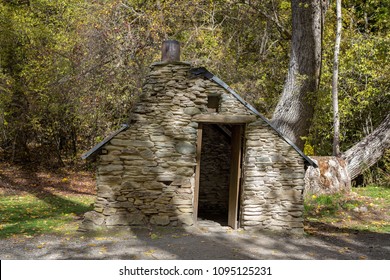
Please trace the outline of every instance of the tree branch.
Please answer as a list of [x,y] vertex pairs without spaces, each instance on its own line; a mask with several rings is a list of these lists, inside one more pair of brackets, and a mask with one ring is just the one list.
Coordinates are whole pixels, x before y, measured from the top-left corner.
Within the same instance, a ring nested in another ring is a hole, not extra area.
[[390,112],[388,114],[381,124],[371,133],[344,153],[342,157],[346,160],[348,171],[352,180],[364,171],[373,165],[382,157],[386,150],[390,148]]

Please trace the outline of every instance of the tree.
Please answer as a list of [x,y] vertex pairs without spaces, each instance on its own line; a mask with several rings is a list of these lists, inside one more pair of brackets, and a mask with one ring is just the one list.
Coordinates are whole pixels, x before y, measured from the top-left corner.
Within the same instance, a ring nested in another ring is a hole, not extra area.
[[342,157],[346,160],[348,171],[352,180],[364,171],[369,168],[379,160],[390,146],[390,112],[383,121],[375,130],[353,146],[344,153]]
[[[389,173],[386,169],[388,158],[374,165],[381,158],[381,154],[389,147],[384,138],[380,144],[375,140],[375,127],[382,128],[378,130],[382,132],[384,128],[382,123],[390,109],[389,96],[389,63],[388,50],[390,46],[389,27],[388,23],[385,19],[390,13],[390,6],[382,6],[380,1],[373,1],[367,2],[363,5],[360,1],[344,1],[343,10],[347,10],[343,16],[343,40],[340,47],[338,88],[339,116],[343,128],[340,132],[340,150],[345,151],[345,155],[341,154],[352,167],[350,168],[351,177],[355,178],[359,173],[363,173],[368,167],[372,166],[370,174],[382,174]],[[306,138],[309,145],[314,148],[316,155],[329,155],[332,149],[331,142],[332,136],[330,128],[333,123],[330,104],[333,102],[329,94],[332,81],[332,65],[330,57],[334,57],[330,48],[323,48],[323,68],[318,102],[309,136]],[[330,9],[327,14],[328,18],[324,33],[324,45],[331,45],[335,35],[333,25],[337,19],[333,9]],[[362,157],[358,154],[365,154],[364,150],[357,151],[360,149],[365,149],[370,152]],[[366,142],[367,138],[375,142]],[[353,160],[354,155],[358,158]]]
[[[182,60],[191,61],[196,65],[204,65],[227,81],[263,114],[270,117],[274,114],[273,122],[302,148],[303,142],[319,155],[329,155],[332,151],[331,81],[333,49],[320,47],[334,45],[335,9],[330,9],[323,20],[328,0],[266,0],[262,1],[184,0],[151,1],[129,0],[50,0],[18,1],[0,1],[0,152],[15,150],[14,158],[26,159],[23,149],[36,149],[55,158],[48,164],[56,164],[64,159],[77,158],[78,151],[87,149],[122,122],[126,122],[133,103],[138,97],[150,63],[158,60],[161,41],[166,38],[182,41]],[[390,11],[383,0],[362,1],[344,0],[343,5],[343,40],[340,47],[338,89],[340,122],[343,128],[340,132],[340,150],[344,151],[375,130],[389,110],[388,93],[390,77],[390,57],[388,51],[390,44],[388,15]]]
[[322,1],[316,0],[292,0],[292,37],[289,68],[286,80],[282,94],[273,115],[272,121],[276,127],[296,144],[299,148],[303,149],[304,143],[302,137],[307,135],[311,124],[315,105],[317,99],[316,95],[319,85],[321,69],[322,55],[322,31],[323,5]]
[[76,153],[75,142],[77,137],[76,132],[77,122],[74,92],[78,91],[71,87],[71,77],[74,69],[73,56],[76,43],[76,24],[78,17],[83,18],[82,13],[83,7],[78,0],[62,1],[35,0],[37,1],[1,1],[0,6],[0,47],[0,75],[6,79],[6,86],[0,88],[1,94],[8,95],[8,98],[0,98],[0,111],[2,124],[0,126],[2,137],[0,144],[12,161],[28,162],[31,148],[38,148],[48,156],[54,155],[56,161],[62,163],[61,154],[66,146],[70,146],[74,157]]
[[[0,18],[0,47],[1,51],[0,72],[7,82],[5,87],[2,87],[0,94],[9,96],[3,104],[3,109],[8,113],[3,115],[4,121],[8,126],[9,132],[4,140],[11,148],[11,161],[29,161],[29,151],[27,146],[29,134],[28,121],[28,115],[29,103],[25,91],[25,80],[23,77],[23,63],[26,58],[26,53],[22,46],[26,42],[26,38],[18,36],[18,28],[13,11],[6,5],[0,4],[0,9],[1,13]],[[22,10],[27,3],[22,3],[13,8],[15,10]]]
[[[321,71],[322,55],[323,14],[326,6],[324,1],[300,1],[292,0],[292,38],[289,69],[283,91],[274,113],[272,120],[275,125],[301,149],[304,145],[304,138],[308,135],[315,109],[315,105],[319,98],[318,91]],[[363,171],[377,162],[389,146],[388,140],[385,134],[389,132],[388,116],[379,127],[360,142],[345,152],[344,157],[349,165],[350,176],[354,178]],[[334,155],[340,155],[339,140],[338,90],[337,86],[340,42],[342,20],[341,15],[341,2],[337,0],[337,26],[334,59],[334,66],[332,88],[334,115]],[[363,30],[368,30],[367,19]],[[365,87],[367,91],[367,78]]]
[[332,83],[332,87],[333,121],[334,132],[333,141],[333,156],[340,156],[340,119],[339,115],[338,94],[338,83],[339,61],[339,55],[341,39],[342,23],[342,19],[341,0],[336,0],[336,7],[337,13],[336,11],[337,18],[336,31],[336,35],[334,53],[333,72]]

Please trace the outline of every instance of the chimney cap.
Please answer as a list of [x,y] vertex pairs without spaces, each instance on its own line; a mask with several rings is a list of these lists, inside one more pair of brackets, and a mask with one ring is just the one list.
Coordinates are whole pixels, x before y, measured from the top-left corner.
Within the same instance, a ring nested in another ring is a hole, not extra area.
[[161,61],[164,62],[179,62],[180,60],[180,43],[176,40],[167,40],[163,41],[161,50],[162,54]]

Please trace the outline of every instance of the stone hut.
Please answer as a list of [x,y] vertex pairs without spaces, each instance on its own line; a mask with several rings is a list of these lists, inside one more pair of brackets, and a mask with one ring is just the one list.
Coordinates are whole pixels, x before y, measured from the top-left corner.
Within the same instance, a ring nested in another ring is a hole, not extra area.
[[85,214],[83,227],[92,228],[155,224],[163,226],[195,225],[200,219],[212,220],[234,228],[303,231],[303,197],[305,165],[316,165],[287,139],[264,117],[222,81],[204,68],[192,68],[190,63],[180,61],[178,57],[178,42],[165,42],[163,61],[152,64],[143,87],[143,92],[130,114],[128,123],[83,155],[83,158],[97,158],[97,198],[94,204],[94,210]]

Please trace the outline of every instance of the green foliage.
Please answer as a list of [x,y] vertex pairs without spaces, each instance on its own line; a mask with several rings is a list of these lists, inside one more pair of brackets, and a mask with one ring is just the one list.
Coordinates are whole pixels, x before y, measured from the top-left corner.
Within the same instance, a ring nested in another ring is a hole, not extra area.
[[305,209],[306,215],[314,214],[320,216],[325,216],[334,215],[339,209],[343,208],[343,207],[345,203],[342,199],[342,195],[340,194],[336,194],[332,195],[318,195],[320,196],[312,195],[311,197],[307,197],[305,200]]
[[[0,87],[1,92],[0,111],[1,146],[10,156],[22,149],[39,149],[50,163],[64,164],[63,159],[74,160],[80,152],[94,145],[96,140],[102,137],[121,123],[126,122],[133,103],[141,91],[143,79],[151,62],[158,60],[161,41],[167,38],[177,39],[182,42],[182,59],[191,61],[196,65],[204,65],[221,76],[270,117],[282,88],[284,76],[287,68],[288,38],[281,38],[281,32],[275,22],[268,14],[275,14],[280,25],[289,25],[289,1],[264,1],[260,3],[243,3],[239,1],[141,1],[133,0],[85,1],[77,0],[65,1],[33,0],[28,2],[10,1],[0,3],[1,50]],[[26,161],[27,152],[20,157]]]
[[[25,145],[46,145],[49,149],[57,151],[59,161],[61,161],[59,143],[69,135],[74,128],[75,106],[71,101],[73,97],[67,86],[63,81],[67,79],[72,71],[72,53],[77,41],[76,30],[74,25],[76,14],[81,16],[79,5],[80,1],[51,1],[39,0],[26,2],[2,2],[0,9],[6,16],[5,22],[0,22],[0,27],[8,33],[1,40],[2,48],[1,73],[14,83],[10,83],[8,100],[1,100],[0,108],[5,117],[3,119],[2,134],[6,136],[2,143],[3,148],[10,148],[10,143],[22,138]],[[12,146],[12,153],[23,148]]]
[[355,189],[353,190],[360,195],[365,196],[374,197],[377,202],[378,203],[383,206],[389,206],[390,204],[390,188],[388,187],[383,187],[372,185],[369,186]]
[[76,229],[76,225],[75,220],[81,215],[87,211],[92,210],[91,204],[94,199],[90,196],[78,196],[74,195],[60,196],[48,196],[41,199],[31,195],[23,196],[8,196],[0,198],[0,238],[9,237],[16,235],[26,235],[30,236],[43,233],[66,233]]
[[[128,114],[142,89],[142,84],[150,63],[160,59],[159,47],[164,39],[178,39],[182,44],[182,60],[192,61],[195,66],[205,66],[224,80],[267,117],[271,117],[282,90],[288,67],[291,32],[291,1],[281,0],[253,1],[224,0],[164,1],[113,0],[84,1],[80,0],[32,0],[28,1],[1,1],[0,7],[0,147],[10,156],[21,149],[39,149],[51,164],[72,163],[81,152],[89,148],[123,122],[127,122]],[[349,0],[344,3],[343,33],[340,60],[340,87],[341,149],[346,150],[377,126],[389,110],[390,67],[388,51],[390,47],[389,22],[390,7],[381,0],[359,1]],[[329,7],[327,15],[323,41],[324,47],[321,89],[312,128],[305,140],[305,150],[306,154],[329,155],[332,149],[331,82],[333,51],[334,29],[335,17],[334,7]]]
[[[339,68],[339,102],[341,151],[345,151],[371,132],[379,125],[390,110],[390,105],[388,101],[390,97],[390,67],[388,51],[390,47],[389,25],[386,19],[390,13],[389,5],[381,6],[382,1],[349,1],[343,2],[343,24]],[[307,143],[312,146],[317,155],[328,155],[332,153],[333,127],[332,115],[331,86],[333,63],[333,48],[328,46],[333,46],[335,35],[335,9],[332,5],[328,10],[324,35],[324,42],[323,65],[319,97],[310,133],[307,138]],[[386,173],[389,169],[376,170],[386,164],[384,158],[381,163],[373,167],[367,175],[377,173]],[[385,183],[383,177],[375,176],[376,180],[372,180],[368,183]]]
[[339,227],[353,229],[364,230],[368,230],[376,232],[390,232],[390,224],[389,220],[390,216],[390,188],[373,185],[362,188],[354,188],[352,193],[325,195],[314,195],[306,197],[304,202],[305,216],[306,220],[310,222],[317,222],[335,225]]
[[[373,130],[383,120],[385,115],[390,111],[389,94],[390,85],[388,48],[390,48],[390,39],[389,34],[360,32],[359,23],[361,19],[356,7],[351,3],[347,2],[344,6],[343,12],[344,16],[340,57],[339,92],[339,105],[341,129],[341,150],[345,151]],[[318,155],[327,155],[331,153],[332,133],[330,129],[332,125],[331,94],[331,83],[333,48],[324,48],[324,54],[321,89],[311,132],[309,139]],[[325,29],[324,46],[331,46],[334,39],[334,8],[328,10],[327,25]],[[380,28],[383,31],[388,27],[384,26]],[[373,1],[374,4],[379,1]],[[388,9],[386,13],[390,13]]]

